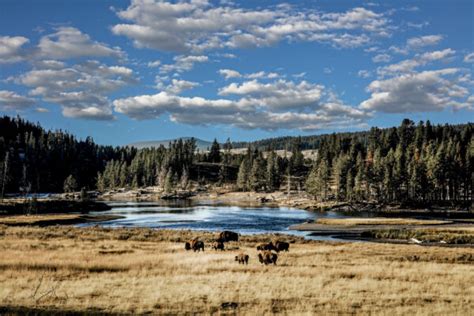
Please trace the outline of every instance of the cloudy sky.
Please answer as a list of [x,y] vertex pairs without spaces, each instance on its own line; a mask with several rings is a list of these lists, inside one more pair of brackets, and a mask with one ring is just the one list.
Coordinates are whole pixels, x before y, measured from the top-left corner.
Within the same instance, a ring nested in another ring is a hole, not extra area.
[[63,129],[82,137],[90,135],[99,143],[119,145],[136,141],[191,136],[209,139],[249,140],[282,135],[312,134],[398,125],[405,116],[416,121],[429,119],[436,123],[461,123],[474,121],[474,81],[472,77],[474,62],[474,3],[469,0],[441,1],[348,1],[338,0],[285,2],[271,1],[214,1],[198,0],[184,1],[128,0],[119,1],[75,0],[1,0],[0,5],[0,114],[17,115],[42,124],[46,128]]

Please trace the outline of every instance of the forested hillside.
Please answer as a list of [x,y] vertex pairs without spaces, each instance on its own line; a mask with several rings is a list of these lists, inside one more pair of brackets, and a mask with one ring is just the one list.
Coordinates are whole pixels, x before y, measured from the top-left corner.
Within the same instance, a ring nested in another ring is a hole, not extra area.
[[[174,141],[165,147],[138,149],[127,147],[99,146],[90,139],[80,140],[63,131],[46,131],[39,126],[17,118],[2,117],[0,121],[0,193],[58,192],[78,190],[82,188],[104,191],[109,189],[159,186],[165,192],[190,189],[203,184],[223,185],[242,191],[305,190],[317,200],[431,201],[450,200],[472,200],[474,155],[473,124],[433,126],[428,122],[415,124],[409,120],[404,120],[398,128],[381,129],[375,128],[365,132],[264,140],[257,142],[243,154],[232,154],[233,145],[229,140],[222,146],[214,140],[209,152],[197,152],[195,139]],[[305,160],[300,150],[318,148],[318,155],[315,161]],[[274,150],[282,147],[288,150],[287,158],[277,155]]]

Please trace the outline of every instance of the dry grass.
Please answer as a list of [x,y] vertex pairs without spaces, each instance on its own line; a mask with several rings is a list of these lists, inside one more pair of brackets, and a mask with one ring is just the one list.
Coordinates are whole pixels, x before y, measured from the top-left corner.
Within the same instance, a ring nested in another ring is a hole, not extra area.
[[[211,240],[214,234],[185,231],[160,231],[145,229],[117,229],[57,227],[40,228],[34,227],[0,227],[0,306],[19,307],[91,312],[95,311],[121,313],[205,313],[233,313],[255,315],[275,313],[294,314],[409,314],[466,315],[474,311],[474,248],[447,248],[365,243],[329,243],[304,241],[293,236],[289,253],[281,254],[277,266],[262,266],[257,262],[255,244],[275,236],[245,236],[240,243],[230,245],[235,249],[221,252],[207,250],[203,253],[184,252],[182,241],[200,234],[206,240]],[[232,258],[242,250],[250,255],[249,266],[238,265]]]
[[332,225],[342,225],[346,226],[363,225],[435,225],[448,224],[453,222],[442,220],[422,220],[406,218],[391,218],[375,217],[373,218],[344,218],[340,219],[322,218],[317,220],[317,224]]

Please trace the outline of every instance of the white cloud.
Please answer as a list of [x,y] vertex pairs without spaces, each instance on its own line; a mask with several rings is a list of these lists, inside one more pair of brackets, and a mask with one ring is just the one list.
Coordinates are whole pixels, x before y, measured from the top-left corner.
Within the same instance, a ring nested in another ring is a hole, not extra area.
[[123,57],[124,53],[118,48],[112,48],[107,45],[106,44],[94,41],[86,34],[82,33],[79,29],[72,27],[58,27],[55,33],[47,35],[41,38],[37,47],[37,54],[39,58],[58,59],[65,59],[81,57]]
[[378,54],[372,58],[372,61],[376,63],[386,63],[391,61],[391,56],[387,54]]
[[148,67],[152,68],[159,67],[161,65],[161,61],[159,60],[155,60],[157,61],[150,62],[146,65],[148,65]]
[[186,90],[189,90],[194,88],[200,85],[200,83],[183,80],[172,79],[172,81],[170,85],[166,88],[166,92],[170,94],[176,95]]
[[474,52],[466,55],[465,56],[463,60],[464,62],[469,63],[474,63]]
[[319,106],[318,102],[321,98],[323,89],[322,85],[313,84],[303,81],[297,84],[291,81],[280,80],[270,83],[261,83],[256,80],[252,80],[239,84],[233,83],[219,90],[219,95],[240,95],[246,97],[240,101],[245,103],[254,104],[262,104],[266,107],[273,110],[288,110],[303,111],[309,108],[315,109]]
[[260,71],[252,73],[245,74],[241,74],[241,73],[235,70],[229,69],[221,69],[217,72],[221,75],[227,80],[232,78],[236,78],[257,79],[274,79],[282,77],[283,76],[275,72],[270,72]]
[[175,62],[174,64],[165,64],[160,67],[160,73],[164,73],[175,72],[180,73],[184,72],[189,71],[193,68],[195,63],[203,63],[208,62],[209,58],[203,55],[195,55],[185,56],[181,55],[173,58]]
[[29,108],[35,104],[35,100],[18,94],[12,91],[4,90],[0,90],[0,109],[7,111],[21,111]]
[[[43,68],[39,69],[34,69],[16,78],[16,82],[31,88],[30,95],[40,97],[46,102],[61,105],[64,115],[68,117],[101,120],[113,119],[112,110],[108,99],[106,95],[125,86],[136,82],[133,76],[133,71],[128,68],[120,66],[107,66],[95,61],[89,61],[70,67],[58,68],[56,63],[52,63],[40,64]],[[44,68],[49,65],[53,68]]]
[[327,13],[309,9],[299,10],[289,5],[281,5],[264,9],[244,9],[224,4],[212,4],[206,1],[183,1],[175,3],[164,1],[134,0],[128,8],[117,13],[120,18],[128,23],[117,24],[112,27],[113,34],[122,35],[131,39],[137,48],[150,48],[163,51],[184,52],[199,52],[229,47],[236,48],[269,46],[282,41],[313,41],[328,42],[335,46],[342,47],[353,47],[363,45],[369,42],[372,35],[379,36],[388,36],[390,32],[389,20],[382,14],[363,8],[355,8],[345,12]]
[[292,77],[299,79],[297,78],[302,78],[306,76],[306,72],[300,72],[302,73],[293,74]]
[[428,35],[426,36],[416,37],[408,39],[407,42],[407,48],[410,49],[415,49],[424,48],[422,47],[437,45],[443,38],[443,36],[439,35]]
[[227,80],[233,78],[240,78],[242,75],[237,71],[230,69],[220,69],[219,72],[220,75],[225,76],[223,77]]
[[408,74],[402,74],[386,80],[375,80],[368,86],[367,90],[371,93],[371,97],[360,104],[360,108],[366,110],[374,110],[382,112],[391,113],[424,112],[440,111],[446,108],[451,107],[455,109],[464,108],[472,108],[472,103],[469,105],[469,89],[463,86],[459,74],[460,70],[455,68],[445,68],[447,69]]
[[454,55],[455,51],[449,48],[440,51],[436,51],[428,52],[416,56],[412,59],[407,59],[397,63],[382,67],[377,69],[377,73],[382,76],[412,72],[415,68],[427,65],[429,63],[435,61],[445,60],[450,57]]
[[29,39],[21,36],[16,36],[12,37],[8,36],[0,36],[0,63],[12,63],[22,61],[24,58],[22,50],[23,46],[29,42]]
[[165,91],[152,95],[144,95],[115,100],[113,104],[116,111],[137,119],[152,119],[168,114],[172,121],[179,123],[194,125],[225,124],[247,129],[263,129],[267,130],[286,129],[315,130],[325,128],[335,128],[349,125],[354,126],[365,123],[369,115],[366,111],[348,106],[334,98],[329,98],[327,103],[322,101],[323,87],[319,85],[305,82],[296,83],[289,81],[280,80],[270,83],[262,83],[254,80],[239,84],[233,83],[219,90],[221,96],[237,96],[237,98],[208,99],[200,97],[184,97]]
[[390,46],[388,51],[398,54],[407,55],[410,51],[417,50],[424,48],[428,46],[433,46],[439,44],[443,40],[443,36],[439,35],[425,35],[427,36],[414,37],[407,40],[405,46],[401,47],[395,46]]
[[358,72],[358,76],[362,78],[368,78],[372,76],[372,73],[370,71],[366,70],[361,70],[359,71]]

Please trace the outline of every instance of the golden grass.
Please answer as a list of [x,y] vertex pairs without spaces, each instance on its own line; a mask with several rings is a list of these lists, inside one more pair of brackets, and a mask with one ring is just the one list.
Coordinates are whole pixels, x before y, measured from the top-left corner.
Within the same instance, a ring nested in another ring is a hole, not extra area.
[[[208,242],[215,234],[186,231],[163,231],[144,229],[118,229],[58,227],[14,227],[0,226],[0,305],[13,308],[18,306],[69,311],[94,311],[124,313],[165,313],[169,314],[214,313],[232,313],[258,315],[274,313],[293,314],[380,314],[384,315],[407,314],[468,315],[474,308],[474,248],[449,248],[367,243],[328,243],[302,240],[291,236],[290,252],[281,254],[277,266],[261,266],[256,258],[255,244],[276,236],[243,236],[241,242],[229,244],[234,249],[221,252],[207,250],[203,253],[185,252],[182,241],[199,235]],[[249,265],[238,265],[233,256],[243,251],[250,255]]]
[[433,225],[448,224],[453,222],[442,220],[422,220],[406,218],[391,218],[375,217],[373,218],[333,218],[322,218],[317,220],[317,224],[332,225],[354,226],[355,225]]

